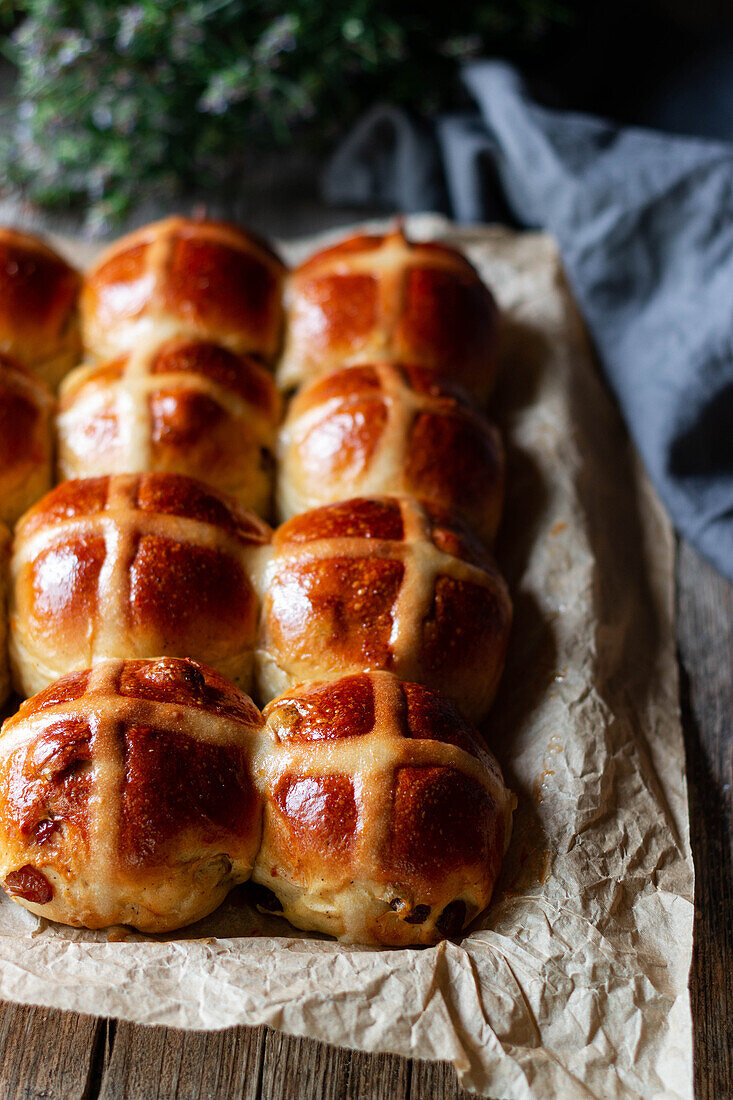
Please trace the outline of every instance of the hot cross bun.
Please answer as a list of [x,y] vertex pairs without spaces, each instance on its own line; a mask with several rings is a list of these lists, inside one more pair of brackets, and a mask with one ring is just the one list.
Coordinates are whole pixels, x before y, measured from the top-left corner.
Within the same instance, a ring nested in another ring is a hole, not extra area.
[[391,358],[432,368],[441,375],[458,381],[483,402],[494,382],[497,355],[498,313],[492,294],[482,282],[476,270],[462,254],[442,244],[410,242],[399,229],[383,236],[357,235],[314,255],[292,273],[288,286],[286,339],[277,377],[285,389],[298,385],[317,375],[348,364]]
[[263,516],[270,513],[275,435],[281,412],[281,401],[272,377],[255,359],[202,340],[179,337],[161,344],[140,345],[132,352],[111,362],[81,367],[68,376],[62,388],[58,424],[60,473],[63,478],[89,477],[102,474],[165,471],[196,476]]
[[52,388],[56,387],[67,372],[78,362],[81,346],[77,303],[81,282],[79,274],[58,254],[38,238],[12,229],[0,227],[0,352],[17,360]]
[[499,522],[504,496],[504,453],[500,434],[475,407],[460,388],[440,379],[431,368],[385,361],[340,369],[303,386],[292,402],[279,437],[278,507],[282,519],[319,505],[362,495],[406,493],[455,509],[488,543],[494,538]]
[[7,893],[18,903],[38,915],[72,925],[96,928],[125,923],[146,932],[168,932],[207,915],[220,904],[232,886],[249,878],[261,837],[261,802],[251,778],[252,745],[262,726],[262,717],[249,698],[213,670],[192,660],[163,658],[154,660],[102,661],[89,670],[69,674],[23,705],[4,725],[0,739],[0,880]]
[[359,498],[321,507],[290,519],[276,531],[259,587],[264,594],[262,618],[256,656],[259,696],[265,701],[301,681],[327,679],[349,672],[382,669],[441,690],[456,701],[466,715],[476,720],[486,713],[494,697],[504,662],[512,611],[508,591],[488,552],[458,517],[435,505],[406,497]]
[[111,359],[131,351],[151,338],[162,341],[180,333],[214,341],[239,352],[253,355],[272,363],[279,349],[281,337],[283,264],[264,242],[236,226],[225,223],[174,217],[146,226],[118,240],[106,250],[87,275],[81,297],[82,324],[85,346],[94,356]]
[[49,388],[15,360],[0,354],[0,521],[11,527],[22,514],[51,487],[53,476],[53,424],[54,402]]
[[118,475],[63,483],[44,497],[25,516],[17,528],[11,564],[11,659],[17,688],[28,696],[63,674],[87,667],[101,657],[191,656],[206,661],[246,690],[250,683],[258,604],[249,574],[250,555],[269,540],[269,527],[252,514],[198,481],[174,474]]
[[488,904],[510,835],[513,802],[494,757],[481,745],[476,732],[447,699],[421,685],[401,682],[388,672],[351,675],[332,682],[301,685],[272,702],[264,711],[269,739],[255,766],[266,799],[263,838],[253,874],[255,901],[263,910],[284,915],[292,924],[360,943],[394,945],[428,944],[456,935]]

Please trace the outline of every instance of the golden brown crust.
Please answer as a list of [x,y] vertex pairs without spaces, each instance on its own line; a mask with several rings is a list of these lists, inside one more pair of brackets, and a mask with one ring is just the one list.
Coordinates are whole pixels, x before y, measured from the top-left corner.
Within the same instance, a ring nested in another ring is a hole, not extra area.
[[399,229],[383,236],[357,235],[314,255],[291,274],[288,291],[288,321],[285,346],[277,375],[285,389],[344,365],[381,359],[394,359],[430,367],[444,377],[456,379],[483,402],[491,390],[496,369],[498,313],[495,301],[468,260],[455,250],[441,244],[410,242]]
[[421,504],[410,497],[360,498],[325,506],[292,518],[275,532],[266,577],[263,610],[256,661],[259,695],[266,700],[300,681],[330,678],[362,669],[384,669],[443,691],[473,720],[482,717],[491,705],[503,667],[511,620],[511,604],[505,583],[482,544],[456,516],[431,503]]
[[0,741],[0,880],[13,899],[39,915],[73,925],[95,928],[127,923],[147,932],[166,932],[205,916],[221,902],[231,886],[248,878],[260,842],[261,804],[252,780],[250,758],[263,721],[251,701],[215,671],[192,660],[163,658],[150,661],[102,661],[91,670],[70,674],[28,702],[4,725]]
[[[82,367],[63,386],[60,421],[62,476],[85,475],[48,493],[19,523],[11,566],[11,659],[20,690],[45,690],[22,706],[0,735],[0,881],[11,896],[40,915],[91,928],[125,922],[146,931],[170,931],[211,912],[232,885],[253,875],[263,909],[282,913],[296,925],[364,943],[406,946],[457,935],[489,901],[509,835],[513,799],[467,718],[486,714],[502,672],[512,614],[508,591],[485,546],[495,534],[503,497],[504,460],[499,433],[472,408],[469,393],[483,401],[495,378],[498,314],[493,298],[466,257],[440,244],[412,244],[400,232],[351,238],[312,257],[293,274],[289,289],[289,329],[278,375],[283,384],[312,380],[296,399],[281,436],[283,514],[294,516],[274,534],[240,505],[268,509],[269,459],[281,404],[267,371],[281,348],[283,264],[266,245],[234,226],[173,217],[133,233],[108,249],[86,279],[81,302],[88,348],[106,361]],[[260,697],[288,689],[262,716],[225,676],[249,688],[255,644]],[[29,439],[17,412],[4,440],[16,462]],[[185,476],[203,473],[213,489]],[[4,373],[0,361],[0,431]]]
[[190,478],[172,474],[147,474],[96,478],[63,483],[38,502],[17,527],[11,570],[11,657],[17,688],[28,695],[66,672],[85,667],[101,657],[195,656],[211,664],[243,687],[249,686],[258,603],[250,578],[250,556],[269,541],[269,527],[225,496]]
[[8,654],[8,641],[9,565],[11,541],[10,531],[0,521],[0,708],[4,705],[11,692],[11,685]]
[[332,682],[301,685],[275,700],[264,710],[270,742],[266,757],[257,758],[265,779],[265,825],[253,879],[268,892],[258,894],[261,908],[282,914],[298,927],[322,931],[362,943],[401,945],[432,943],[458,933],[489,902],[510,832],[512,801],[493,756],[481,746],[476,731],[447,699],[421,685],[401,682],[385,672],[351,675]]
[[104,364],[81,367],[66,378],[61,394],[58,422],[60,476],[67,479],[112,473],[169,472],[198,477],[262,515],[270,514],[275,431],[281,415],[281,400],[271,376],[256,360],[207,341],[182,337],[137,348],[132,354]]
[[320,505],[357,496],[406,493],[456,510],[488,542],[492,541],[499,523],[504,493],[504,454],[500,434],[472,405],[461,388],[439,379],[431,368],[383,361],[340,369],[318,378],[302,388],[292,402],[279,435],[278,506],[283,519]]
[[166,339],[178,333],[213,340],[236,351],[253,355],[272,363],[279,349],[282,325],[281,291],[285,268],[280,260],[262,241],[239,227],[225,223],[174,217],[147,226],[113,243],[86,276],[81,297],[82,323],[85,347],[97,357],[110,358],[132,351],[141,341]]
[[38,238],[9,228],[0,227],[0,352],[16,359],[54,389],[78,359],[81,348],[77,304],[82,278],[64,259]]
[[36,377],[10,357],[0,354],[0,522],[12,527],[18,518],[51,487],[53,473],[53,424],[54,400],[48,388]]

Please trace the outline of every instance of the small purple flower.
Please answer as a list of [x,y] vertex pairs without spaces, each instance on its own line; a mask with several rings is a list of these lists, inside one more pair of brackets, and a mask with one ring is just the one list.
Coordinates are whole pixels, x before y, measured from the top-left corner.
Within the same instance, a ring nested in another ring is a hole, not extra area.
[[292,14],[285,14],[275,19],[261,36],[257,43],[253,52],[256,59],[261,60],[271,59],[284,52],[293,52],[297,47],[297,34],[300,28],[299,20]]
[[73,31],[69,31],[62,34],[56,54],[55,60],[59,68],[63,68],[72,65],[84,54],[89,52],[92,48],[92,43],[82,35]]
[[96,127],[101,130],[106,130],[111,128],[113,121],[113,115],[110,108],[107,104],[99,103],[92,108],[92,119]]
[[119,14],[119,29],[115,40],[115,44],[118,50],[123,53],[128,51],[145,20],[145,9],[142,4],[133,4],[122,9]]

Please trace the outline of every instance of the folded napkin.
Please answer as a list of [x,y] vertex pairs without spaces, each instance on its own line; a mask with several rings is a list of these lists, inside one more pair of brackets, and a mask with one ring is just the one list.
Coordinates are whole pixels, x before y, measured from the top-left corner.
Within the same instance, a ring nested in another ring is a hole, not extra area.
[[[340,201],[394,199],[399,187],[386,168],[385,151],[391,148],[403,180],[409,163],[416,165],[409,189],[410,209],[439,205],[434,161],[441,158],[450,212],[459,221],[502,219],[505,201],[519,224],[546,229],[558,239],[565,268],[630,432],[679,531],[691,541],[722,571],[733,579],[733,145],[616,126],[596,118],[542,108],[532,102],[516,72],[504,62],[475,62],[464,68],[463,79],[478,106],[478,114],[438,120],[434,142],[412,129],[405,115],[376,111],[351,144],[338,152],[323,181],[327,197]],[[379,160],[379,176],[370,178],[368,168]],[[360,195],[351,188],[355,175],[359,178]],[[420,179],[431,182],[422,192],[416,181]],[[409,156],[402,142],[409,133]]]

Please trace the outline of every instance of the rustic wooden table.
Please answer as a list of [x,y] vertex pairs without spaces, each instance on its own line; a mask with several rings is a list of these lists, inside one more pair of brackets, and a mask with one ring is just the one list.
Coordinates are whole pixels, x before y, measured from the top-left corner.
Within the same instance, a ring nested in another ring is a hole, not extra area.
[[[153,1028],[32,1007],[0,1003],[0,1096],[8,1100],[87,1100],[129,1097],[135,1100],[219,1098],[227,1100],[315,1100],[350,1097],[366,1100],[450,1100],[470,1095],[459,1088],[453,1067],[384,1055],[366,1055],[307,1040],[287,1037],[269,1028],[238,1028],[216,1033],[183,1032],[168,1028]],[[677,632],[681,677],[681,698],[686,744],[692,846],[697,870],[695,948],[690,984],[694,1024],[696,1100],[733,1099],[733,820],[731,811],[733,692],[733,586],[717,574],[692,548],[682,543],[677,556]],[[208,206],[214,215],[236,217],[270,235],[292,236],[313,232],[363,217],[363,212],[324,209],[302,182],[307,177],[301,170],[251,181],[235,206]],[[0,197],[0,224],[33,222],[29,210]],[[56,220],[48,227],[62,233],[78,232],[78,222],[72,216]]]

